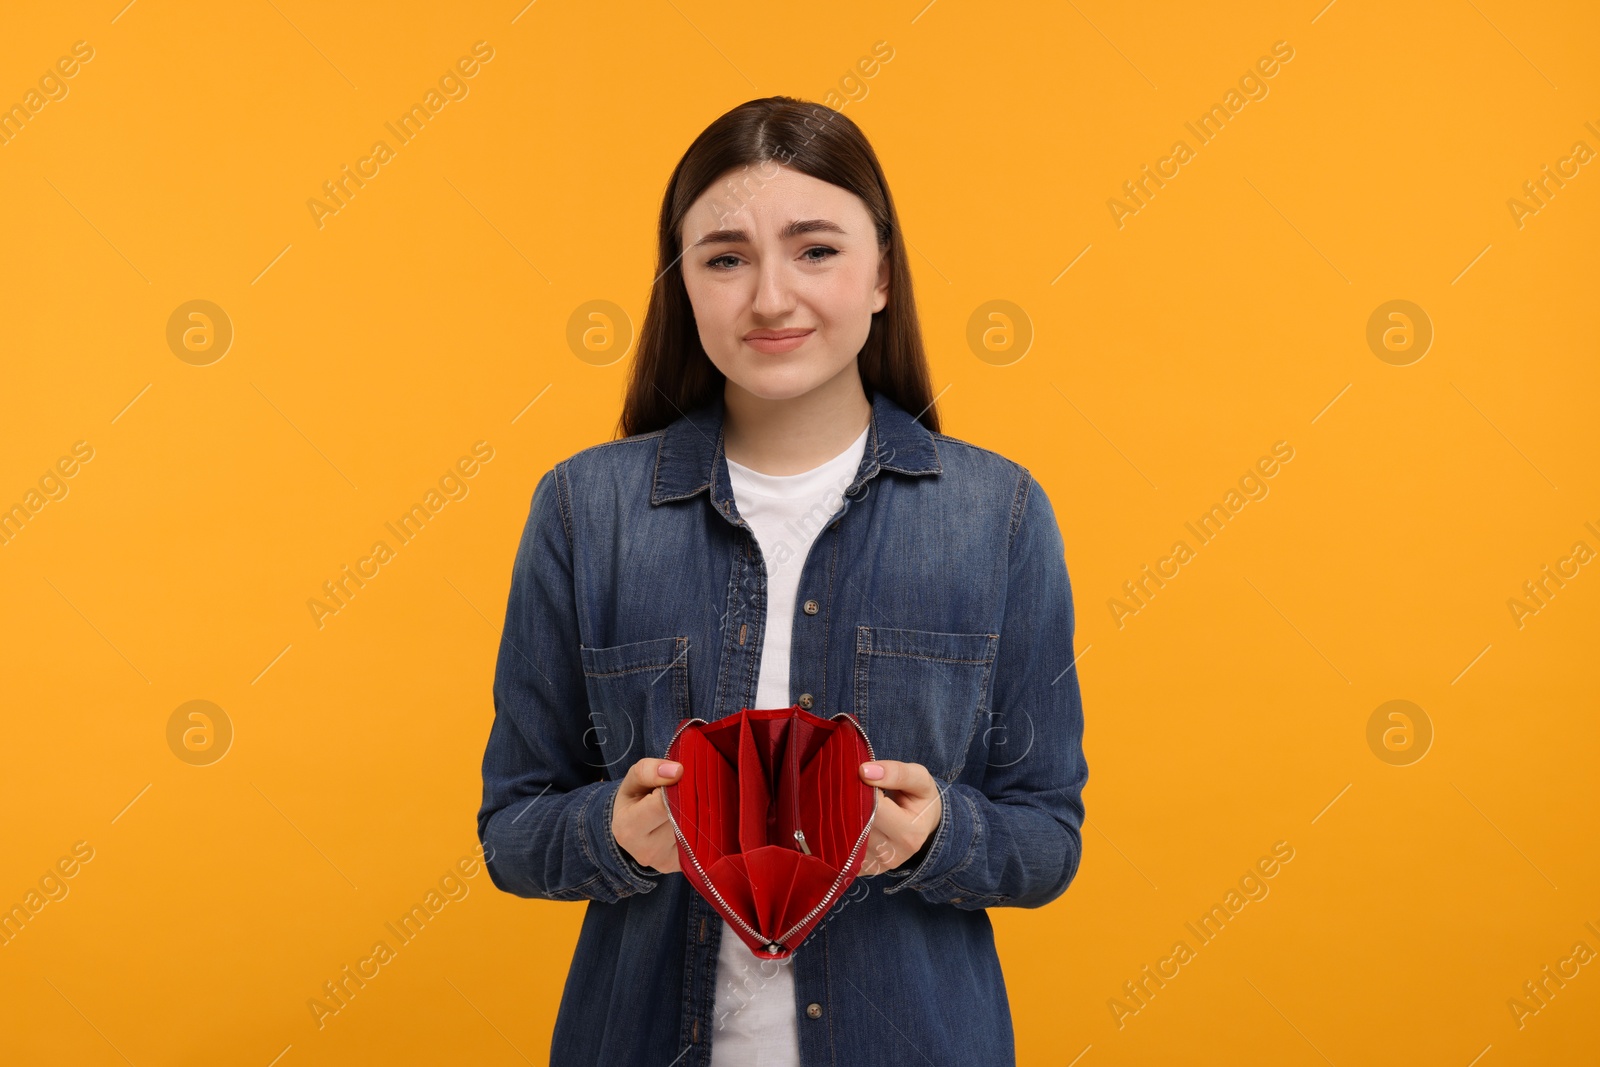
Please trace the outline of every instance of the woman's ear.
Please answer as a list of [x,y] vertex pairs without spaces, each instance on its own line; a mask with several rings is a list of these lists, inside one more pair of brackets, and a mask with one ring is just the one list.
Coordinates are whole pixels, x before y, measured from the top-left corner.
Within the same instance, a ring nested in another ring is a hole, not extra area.
[[887,304],[891,272],[889,255],[885,252],[880,254],[880,260],[877,283],[875,291],[873,312],[882,311]]

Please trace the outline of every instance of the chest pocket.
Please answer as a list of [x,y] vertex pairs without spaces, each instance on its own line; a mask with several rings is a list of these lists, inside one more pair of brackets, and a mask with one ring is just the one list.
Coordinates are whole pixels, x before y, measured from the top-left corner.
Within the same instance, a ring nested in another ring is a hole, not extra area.
[[940,781],[950,783],[960,775],[979,720],[989,700],[991,670],[998,645],[998,635],[938,632],[858,626],[855,671],[855,709],[878,757],[922,764]]
[[585,741],[600,751],[599,761],[608,778],[622,778],[633,762],[646,757],[662,757],[681,718],[689,716],[688,637],[657,638],[615,646],[596,648],[579,646],[590,708]]

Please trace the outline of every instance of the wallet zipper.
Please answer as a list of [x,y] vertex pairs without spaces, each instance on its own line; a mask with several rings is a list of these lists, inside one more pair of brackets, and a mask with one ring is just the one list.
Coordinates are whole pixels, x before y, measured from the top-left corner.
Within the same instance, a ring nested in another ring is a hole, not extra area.
[[[815,907],[806,916],[777,939],[775,943],[781,945],[789,937],[802,928],[825,909],[838,890],[862,846],[867,839],[876,816],[876,803],[846,861],[831,887]],[[875,759],[870,740],[856,719],[847,712],[841,712],[831,717],[832,719],[845,718],[853,725],[866,744],[871,759]]]
[[[753,938],[771,943],[760,931],[756,930],[735,913],[718,891],[689,845],[668,804],[667,813],[677,839],[684,852],[690,859],[699,875],[703,884],[719,905],[725,918],[730,919],[745,931]],[[674,732],[667,747],[669,753],[684,729],[697,722],[705,724],[709,721],[695,716],[682,722]]]
[[[786,949],[782,941],[802,928],[826,907],[838,890],[864,842],[868,837],[876,815],[876,804],[852,849],[846,863],[821,901],[799,922],[778,939],[770,940],[737,915],[717,890],[689,845],[668,804],[667,813],[676,838],[700,875],[702,882],[722,909],[722,914],[756,939],[765,941],[770,948]],[[867,747],[870,759],[876,759],[870,739],[858,721],[849,712],[839,712],[829,719],[846,718],[861,736]],[[693,717],[683,721],[672,734],[666,749],[669,753],[683,731],[694,723],[709,723],[705,718]]]
[[[800,811],[797,783],[791,787],[791,808],[793,829],[792,836],[799,850],[806,855],[812,855],[800,825]],[[789,740],[786,746],[786,757],[791,774],[791,782],[797,782],[799,770],[798,747],[795,737],[797,729],[792,721],[789,731]]]

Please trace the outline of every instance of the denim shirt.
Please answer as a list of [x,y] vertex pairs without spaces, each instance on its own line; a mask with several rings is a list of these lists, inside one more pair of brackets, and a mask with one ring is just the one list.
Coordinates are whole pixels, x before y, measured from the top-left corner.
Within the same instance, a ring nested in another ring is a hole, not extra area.
[[[1072,603],[1061,534],[1045,492],[1027,469],[993,452],[929,430],[884,394],[876,393],[864,459],[836,514],[815,510],[822,528],[802,564],[791,646],[792,701],[822,717],[850,711],[864,728],[876,757],[923,764],[942,790],[941,819],[919,851],[893,870],[857,879],[789,959],[765,962],[743,995],[757,997],[777,966],[792,966],[801,1067],[926,1063],[982,1067],[1015,1063],[1010,1008],[986,908],[1045,906],[1064,892],[1080,867],[1085,765]],[[691,715],[712,721],[753,705],[766,616],[766,569],[758,543],[735,506],[724,454],[721,397],[660,429],[587,448],[558,463],[538,481],[516,557],[493,687],[495,716],[486,746],[478,827],[493,884],[518,897],[588,902],[554,1027],[550,1062],[563,1066],[706,1067],[719,1026],[714,1007],[721,918],[678,871],[662,874],[626,855],[610,831],[617,784],[637,759],[663,756],[676,726]],[[547,965],[544,945],[525,945],[521,957]]]

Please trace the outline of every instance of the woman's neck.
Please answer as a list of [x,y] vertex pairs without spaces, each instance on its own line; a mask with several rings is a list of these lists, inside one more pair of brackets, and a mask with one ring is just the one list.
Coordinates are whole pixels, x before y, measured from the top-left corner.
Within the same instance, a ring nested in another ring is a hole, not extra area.
[[810,470],[843,453],[869,424],[872,410],[854,363],[834,378],[801,396],[782,399],[764,399],[727,380],[724,396],[724,443],[727,458],[760,473],[783,476]]

